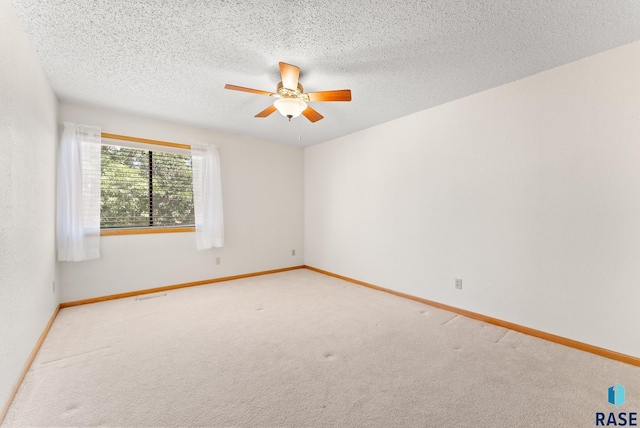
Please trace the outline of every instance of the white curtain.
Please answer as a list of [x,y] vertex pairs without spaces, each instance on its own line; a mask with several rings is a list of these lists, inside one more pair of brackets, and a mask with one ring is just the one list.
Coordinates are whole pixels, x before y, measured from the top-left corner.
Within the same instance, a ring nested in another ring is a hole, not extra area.
[[224,243],[223,222],[223,210],[220,165],[218,152],[215,146],[207,144],[196,143],[191,145],[193,180],[194,208],[197,246],[198,251],[216,247],[223,247]]
[[100,258],[100,199],[101,131],[99,127],[86,126],[65,122],[59,150],[57,177],[57,237],[58,261],[79,261]]

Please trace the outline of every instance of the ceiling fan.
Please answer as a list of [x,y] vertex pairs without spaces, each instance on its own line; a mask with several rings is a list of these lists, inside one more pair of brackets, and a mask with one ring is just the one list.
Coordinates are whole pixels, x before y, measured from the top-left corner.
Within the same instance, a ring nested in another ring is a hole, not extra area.
[[305,103],[310,102],[318,102],[351,101],[351,91],[348,89],[313,92],[305,93],[302,86],[298,80],[300,71],[299,67],[281,62],[280,61],[279,66],[282,80],[278,83],[277,88],[275,93],[227,84],[225,85],[225,89],[240,91],[279,98],[270,106],[256,115],[255,117],[261,118],[266,117],[277,110],[284,116],[290,120],[302,114],[313,123],[323,119],[322,115]]

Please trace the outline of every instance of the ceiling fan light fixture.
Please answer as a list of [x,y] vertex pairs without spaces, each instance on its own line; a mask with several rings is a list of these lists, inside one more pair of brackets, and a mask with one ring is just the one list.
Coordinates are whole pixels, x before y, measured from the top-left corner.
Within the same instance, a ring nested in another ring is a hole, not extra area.
[[297,117],[307,108],[307,104],[303,101],[297,98],[282,98],[275,101],[274,106],[281,114],[289,119]]

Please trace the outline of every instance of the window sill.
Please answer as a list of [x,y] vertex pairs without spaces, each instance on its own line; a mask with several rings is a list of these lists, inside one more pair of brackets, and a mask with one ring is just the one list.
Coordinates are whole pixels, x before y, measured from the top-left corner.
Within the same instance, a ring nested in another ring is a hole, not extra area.
[[134,228],[112,229],[104,229],[100,231],[100,236],[132,235],[137,234],[144,234],[167,233],[195,232],[195,226],[188,226],[186,227],[177,227],[155,228]]

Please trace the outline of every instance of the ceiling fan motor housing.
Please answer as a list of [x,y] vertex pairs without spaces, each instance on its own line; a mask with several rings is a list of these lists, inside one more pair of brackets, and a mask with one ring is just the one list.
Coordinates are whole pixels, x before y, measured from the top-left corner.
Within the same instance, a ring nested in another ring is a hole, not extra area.
[[304,94],[303,86],[299,82],[297,85],[297,89],[295,90],[290,89],[284,87],[282,81],[277,84],[277,94],[284,98],[296,98],[300,99],[304,101],[309,101],[308,95]]
[[303,98],[305,94],[304,93],[304,89],[298,81],[298,88],[294,89],[285,88],[282,84],[282,82],[278,82],[278,86],[276,92],[283,98]]

